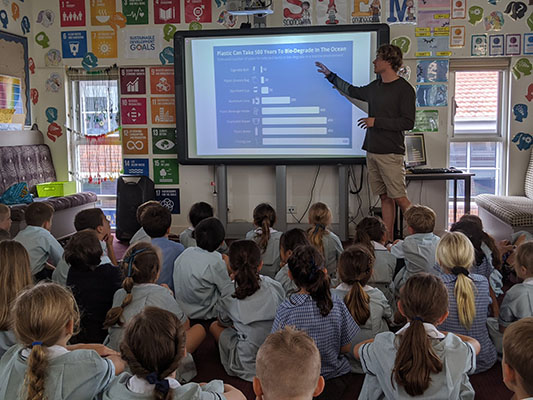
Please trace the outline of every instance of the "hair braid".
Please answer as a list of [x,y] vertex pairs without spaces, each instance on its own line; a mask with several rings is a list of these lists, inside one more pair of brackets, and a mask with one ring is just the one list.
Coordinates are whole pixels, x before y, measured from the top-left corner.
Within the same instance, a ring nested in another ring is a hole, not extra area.
[[36,345],[32,347],[27,363],[28,365],[24,382],[27,387],[27,395],[26,400],[42,400],[46,399],[44,392],[45,390],[45,384],[46,372],[48,365],[46,355],[41,345]]

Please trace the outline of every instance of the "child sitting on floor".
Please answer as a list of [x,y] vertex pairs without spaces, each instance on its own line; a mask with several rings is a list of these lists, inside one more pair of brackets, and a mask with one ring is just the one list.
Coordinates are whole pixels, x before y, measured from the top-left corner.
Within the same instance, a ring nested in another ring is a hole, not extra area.
[[0,204],[0,234],[5,237],[7,232],[7,238],[10,238],[10,231],[12,223],[11,216],[11,212],[10,207],[4,204]]
[[307,236],[305,232],[298,228],[294,228],[282,234],[280,238],[280,262],[281,268],[276,275],[275,279],[282,284],[286,294],[292,293],[298,291],[298,289],[293,280],[288,276],[289,269],[287,263],[288,260],[296,248],[301,245],[308,245],[310,244]]
[[269,335],[258,351],[256,361],[256,375],[253,380],[253,388],[258,400],[274,400],[278,399],[293,400],[309,400],[320,395],[325,385],[324,378],[320,375],[321,363],[319,351],[312,338],[302,331],[298,331],[288,326],[281,330]]
[[130,240],[129,244],[131,245],[135,244],[139,242],[150,242],[151,240],[150,236],[146,232],[142,226],[142,215],[146,209],[152,206],[160,206],[159,202],[155,200],[149,200],[139,205],[136,211],[136,220],[141,226],[138,230],[133,236]]
[[[214,216],[213,207],[209,204],[205,202],[197,202],[191,206],[188,216],[190,222],[192,226],[183,231],[179,236],[180,243],[182,243],[185,248],[197,246],[197,243],[194,234],[195,227],[203,220]],[[228,251],[228,246],[224,241],[221,246],[216,250],[221,253],[225,255]]]
[[53,270],[63,255],[63,249],[59,243],[50,232],[54,211],[53,207],[46,203],[40,202],[34,202],[29,205],[25,212],[25,219],[28,226],[18,233],[14,239],[22,244],[29,253],[31,270],[35,280],[38,281],[52,278]]

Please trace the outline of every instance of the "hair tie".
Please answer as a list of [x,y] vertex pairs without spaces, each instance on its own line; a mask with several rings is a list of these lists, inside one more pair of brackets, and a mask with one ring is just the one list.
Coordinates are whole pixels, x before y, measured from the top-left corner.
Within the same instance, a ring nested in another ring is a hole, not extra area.
[[34,341],[33,343],[32,341],[31,347],[33,348],[35,346],[40,346],[44,343],[41,341]]
[[417,321],[424,322],[423,318],[419,317],[420,316],[415,316],[413,319],[413,321]]
[[318,232],[320,229],[325,230],[325,225],[321,224],[315,224],[314,234],[318,233]]
[[469,272],[466,268],[462,267],[453,267],[451,271],[453,275],[457,276],[460,274],[462,274],[466,276],[467,277],[469,276]]
[[314,257],[312,257],[311,260],[311,268],[308,275],[308,279],[311,281],[315,279],[316,275],[320,269],[315,263]]
[[134,261],[135,257],[139,254],[149,249],[146,248],[141,248],[143,249],[138,249],[132,252],[132,254],[131,254],[122,261],[128,263],[127,277],[131,277],[132,273],[132,268]]
[[155,384],[155,389],[159,392],[165,394],[167,394],[170,388],[169,383],[167,379],[158,379],[158,374],[155,372],[153,372],[146,376],[146,380],[151,384]]

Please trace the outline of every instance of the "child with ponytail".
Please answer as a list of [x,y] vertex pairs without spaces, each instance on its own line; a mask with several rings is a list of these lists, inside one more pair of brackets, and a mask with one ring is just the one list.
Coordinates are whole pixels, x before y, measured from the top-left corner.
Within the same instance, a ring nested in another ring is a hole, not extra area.
[[400,291],[399,310],[408,322],[398,333],[387,332],[378,334],[375,338],[356,345],[354,349],[354,356],[360,360],[366,375],[359,398],[409,399],[415,397],[437,399],[473,399],[475,393],[467,375],[474,372],[476,364],[475,357],[480,347],[477,341],[469,337],[437,330],[437,326],[443,322],[448,315],[448,293],[442,281],[436,276],[425,273],[419,273],[408,279]]
[[263,262],[262,274],[273,279],[280,268],[280,261],[279,242],[282,233],[273,229],[276,219],[276,213],[272,206],[266,203],[261,203],[253,210],[253,221],[255,229],[247,233],[245,238],[248,240],[254,240],[258,245],[261,251],[261,258]]
[[[338,265],[337,275],[342,283],[331,291],[342,298],[353,318],[361,329],[352,341],[352,345],[373,338],[379,333],[389,331],[387,322],[392,316],[392,310],[384,294],[380,290],[367,285],[373,273],[374,256],[369,248],[362,244],[357,244],[349,247],[341,254]],[[352,368],[352,372],[363,373],[360,363],[348,354]]]
[[280,283],[268,277],[260,275],[262,265],[260,249],[254,241],[248,240],[240,240],[232,243],[229,249],[228,266],[230,278],[235,282],[229,285],[217,305],[218,320],[211,324],[210,330],[218,344],[222,364],[228,374],[251,382],[255,374],[255,360],[258,349],[270,333],[277,309],[286,296]]
[[280,238],[280,252],[281,268],[276,275],[275,279],[282,284],[286,294],[298,291],[298,289],[293,280],[290,279],[288,274],[289,270],[287,263],[288,259],[296,248],[301,245],[310,245],[309,241],[305,232],[298,228],[293,228],[282,234]]
[[309,223],[311,226],[308,231],[308,235],[310,243],[315,246],[325,259],[325,265],[329,276],[333,279],[336,277],[336,273],[337,261],[343,250],[342,242],[336,234],[327,229],[331,223],[332,217],[331,211],[325,203],[317,202],[310,207],[309,212]]
[[320,352],[321,358],[321,374],[326,381],[341,378],[330,385],[326,384],[326,390],[323,396],[335,396],[339,393],[330,393],[328,388],[335,388],[337,383],[342,383],[342,376],[349,373],[351,369],[349,362],[344,353],[350,351],[350,343],[359,331],[358,327],[343,301],[338,297],[330,293],[330,280],[324,265],[324,259],[317,249],[310,245],[296,247],[288,261],[290,276],[300,289],[297,293],[290,295],[278,308],[272,329],[273,333],[287,326],[292,326],[307,333],[315,342]]
[[470,272],[475,258],[474,247],[468,238],[461,232],[451,232],[444,235],[437,246],[436,259],[443,273],[441,277],[448,291],[449,299],[449,317],[441,324],[442,329],[458,334],[459,333],[473,337],[480,343],[481,349],[476,361],[477,367],[475,373],[483,372],[489,369],[495,364],[497,357],[496,349],[489,336],[487,325],[488,309],[491,303],[489,292],[489,284],[486,277]]
[[[199,346],[205,337],[205,329],[200,325],[190,326],[190,322],[173,296],[168,287],[156,284],[160,273],[161,265],[161,257],[157,249],[148,242],[140,242],[128,248],[124,256],[121,267],[125,278],[121,289],[117,290],[113,298],[113,307],[107,313],[104,326],[108,331],[108,336],[103,344],[118,352],[124,329],[124,325],[147,306],[159,307],[172,313],[182,322],[187,335],[187,350],[190,354]],[[183,372],[180,378],[185,380],[192,379],[195,373],[192,356],[188,355],[190,373]]]
[[183,360],[186,353],[186,343],[184,328],[174,313],[155,307],[149,306],[132,318],[126,327],[120,346],[121,355],[130,370],[120,375],[103,395],[103,400],[170,400],[174,399],[203,400],[225,399],[230,400],[245,400],[244,396],[240,391],[229,385],[224,385],[222,381],[212,381],[202,386],[196,383],[189,383],[182,386],[176,379],[176,371]]
[[374,261],[373,272],[368,282],[371,286],[381,290],[387,299],[391,307],[395,309],[396,305],[393,279],[397,263],[397,258],[387,250],[385,246],[388,236],[387,228],[384,223],[379,217],[370,216],[364,218],[357,224],[355,232],[354,243],[360,243],[371,249],[375,259]]
[[111,382],[115,375],[122,372],[123,364],[118,354],[101,345],[83,345],[71,351],[74,347],[67,347],[67,342],[79,326],[79,313],[74,297],[68,289],[56,283],[42,283],[21,292],[15,301],[12,310],[14,331],[19,344],[11,347],[0,361],[0,396],[3,400],[66,399],[95,399]]

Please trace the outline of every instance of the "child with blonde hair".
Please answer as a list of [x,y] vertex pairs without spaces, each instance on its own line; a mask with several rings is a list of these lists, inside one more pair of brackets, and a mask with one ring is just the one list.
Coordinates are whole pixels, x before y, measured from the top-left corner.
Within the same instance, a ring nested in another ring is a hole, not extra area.
[[533,316],[533,242],[525,242],[520,245],[516,251],[514,261],[514,269],[518,278],[523,279],[522,283],[518,283],[514,285],[507,291],[500,307],[498,318],[489,318],[488,323],[490,336],[500,354],[502,351],[502,335],[511,324],[521,319]]
[[441,325],[442,329],[458,334],[468,335],[477,340],[481,346],[481,350],[476,359],[476,373],[484,372],[496,364],[497,352],[489,336],[487,325],[488,308],[491,303],[488,280],[483,276],[476,274],[470,273],[475,257],[474,248],[468,237],[459,232],[451,232],[444,235],[438,244],[436,258],[443,272],[441,277],[448,291],[449,299],[449,315]]
[[276,213],[273,207],[267,203],[261,203],[254,208],[253,215],[253,221],[255,229],[247,233],[245,239],[250,240],[254,240],[258,245],[261,251],[261,256],[263,263],[263,275],[274,278],[280,267],[280,252],[279,243],[282,233],[274,229],[276,218]]
[[331,211],[325,203],[317,202],[312,205],[309,210],[309,223],[311,226],[308,231],[307,231],[310,243],[317,248],[324,258],[327,271],[331,279],[335,278],[336,272],[337,261],[343,250],[342,243],[337,235],[329,230],[328,227],[331,223],[332,219]]
[[390,247],[390,251],[397,259],[404,259],[405,265],[397,274],[394,280],[396,294],[398,294],[400,287],[412,276],[421,272],[426,272],[430,273],[434,272],[436,248],[440,238],[432,232],[435,226],[436,214],[431,208],[421,205],[411,205],[405,212],[405,218],[409,235],[402,241],[398,241]]
[[303,400],[309,400],[320,395],[325,387],[324,379],[320,374],[321,366],[320,353],[313,339],[303,332],[288,326],[283,329],[269,335],[259,349],[256,360],[256,375],[253,380],[253,388],[258,400],[294,399]]
[[374,263],[372,276],[368,282],[371,286],[381,290],[387,299],[391,307],[395,310],[396,306],[393,278],[396,268],[397,258],[389,252],[385,245],[388,236],[387,229],[383,221],[378,217],[370,216],[362,219],[356,226],[354,241],[355,244],[360,243],[368,247],[372,252],[375,258]]
[[244,395],[237,389],[218,380],[201,385],[194,383],[189,383],[182,385],[176,380],[176,373],[186,354],[186,341],[184,328],[174,313],[156,307],[148,306],[134,317],[130,321],[125,328],[123,338],[120,345],[121,356],[128,366],[130,370],[120,375],[103,395],[103,400],[125,400],[136,399],[150,400],[154,399],[161,400],[181,399],[194,400],[208,400],[224,398],[228,400],[245,400]]
[[[356,323],[361,329],[351,342],[353,345],[375,337],[379,333],[389,331],[388,322],[392,317],[392,310],[385,296],[379,289],[369,286],[369,281],[373,273],[374,256],[369,248],[362,244],[357,244],[349,247],[341,254],[338,265],[337,274],[342,283],[331,292],[342,298]],[[363,373],[360,363],[349,354],[350,363],[352,367],[352,372]]]
[[293,228],[283,233],[280,238],[280,252],[281,268],[276,275],[275,279],[282,284],[286,294],[298,291],[298,289],[293,280],[289,276],[289,269],[287,263],[288,260],[296,248],[301,245],[308,245],[310,244],[306,233],[302,230],[298,228]]
[[210,327],[210,331],[218,343],[221,361],[228,374],[251,382],[255,374],[255,357],[258,349],[270,332],[279,304],[285,299],[285,293],[280,283],[266,276],[260,275],[262,264],[260,251],[258,245],[252,240],[239,240],[231,243],[227,260],[230,277],[234,282],[228,286],[219,301],[216,308],[218,321],[213,322]]
[[34,284],[31,274],[29,258],[26,249],[19,243],[12,240],[5,240],[0,242],[0,357],[12,346],[17,342],[11,326],[12,319],[11,308],[13,302],[21,290]]
[[27,400],[40,399],[92,399],[105,390],[116,374],[121,373],[124,367],[119,355],[102,346],[94,346],[95,350],[87,349],[67,350],[68,341],[78,327],[79,314],[75,300],[67,288],[55,283],[41,283],[33,287],[22,291],[15,301],[12,309],[13,321],[13,328],[19,344],[10,348],[0,362],[0,398],[7,400],[23,399]]
[[8,239],[10,236],[10,231],[12,223],[11,216],[11,212],[10,207],[4,204],[0,204],[0,231],[5,231],[7,234]]
[[529,399],[533,398],[533,317],[527,317],[511,324],[505,331],[503,338],[503,355],[502,364],[503,380],[508,389],[514,392],[514,399]]
[[359,398],[364,399],[370,398],[407,399],[414,397],[437,399],[474,399],[475,393],[467,375],[474,372],[476,365],[475,355],[479,352],[480,346],[476,340],[463,335],[445,332],[436,328],[448,317],[448,292],[442,281],[436,276],[424,272],[409,278],[401,290],[398,308],[408,322],[402,329],[395,333],[387,332],[378,334],[375,338],[358,344],[353,350],[356,358],[360,360],[366,375]]

